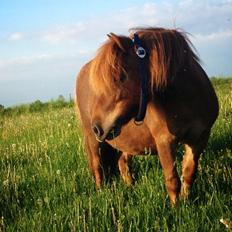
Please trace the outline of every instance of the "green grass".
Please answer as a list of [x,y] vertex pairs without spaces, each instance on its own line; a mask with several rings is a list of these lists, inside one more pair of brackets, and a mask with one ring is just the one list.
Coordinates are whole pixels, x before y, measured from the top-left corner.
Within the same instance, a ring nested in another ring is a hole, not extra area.
[[[105,231],[175,231],[179,232],[184,231],[192,232],[199,231],[230,231],[218,220],[222,218],[232,220],[231,210],[232,206],[232,172],[231,168],[232,160],[232,79],[213,79],[220,103],[220,115],[214,126],[208,145],[200,160],[198,175],[188,202],[180,202],[178,207],[171,208],[164,184],[161,166],[157,157],[134,157],[132,170],[136,177],[136,184],[132,187],[125,186],[120,177],[115,177],[112,182],[104,185],[100,191],[95,191],[93,178],[88,169],[83,146],[83,141],[73,108],[64,104],[63,107],[54,108],[50,107],[40,111],[21,110],[19,114],[3,114],[0,119],[0,231],[94,231],[98,232]],[[180,168],[181,157],[178,158]]]

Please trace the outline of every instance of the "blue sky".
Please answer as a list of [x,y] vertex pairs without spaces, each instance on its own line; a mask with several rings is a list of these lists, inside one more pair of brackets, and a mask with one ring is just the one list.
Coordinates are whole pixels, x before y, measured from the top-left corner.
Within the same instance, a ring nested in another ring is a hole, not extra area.
[[109,1],[97,0],[38,0],[34,1],[28,0],[0,0],[0,104],[7,106],[23,103],[31,102],[37,99],[45,101],[56,97],[61,94],[67,97],[74,92],[75,77],[83,64],[93,57],[98,47],[107,39],[106,34],[111,32],[128,35],[128,29],[137,26],[154,26],[182,28],[192,34],[190,38],[197,49],[202,61],[203,67],[210,76],[232,76],[232,0],[213,0],[209,1],[189,0],[172,1],[120,0]]

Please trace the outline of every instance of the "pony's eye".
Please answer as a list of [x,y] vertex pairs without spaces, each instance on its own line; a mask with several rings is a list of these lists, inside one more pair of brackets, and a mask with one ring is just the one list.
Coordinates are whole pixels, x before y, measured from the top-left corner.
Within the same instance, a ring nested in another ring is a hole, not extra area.
[[120,83],[121,81],[123,83],[126,79],[125,75],[121,74],[120,77],[119,81],[120,79]]

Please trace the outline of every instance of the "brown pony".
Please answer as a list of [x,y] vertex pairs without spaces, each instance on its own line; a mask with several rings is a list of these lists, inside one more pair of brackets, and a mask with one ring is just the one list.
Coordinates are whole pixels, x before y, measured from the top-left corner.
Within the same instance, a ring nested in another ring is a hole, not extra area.
[[[134,34],[128,37],[112,34],[108,35],[109,39],[100,48],[95,58],[85,65],[81,70],[77,78],[76,89],[76,100],[82,125],[89,164],[95,178],[96,187],[99,188],[103,179],[109,175],[111,169],[115,169],[117,162],[122,178],[127,184],[131,184],[133,180],[128,167],[128,162],[133,155],[142,154],[147,150],[158,154],[163,170],[167,190],[172,204],[176,203],[180,191],[183,198],[187,198],[194,179],[199,157],[205,147],[208,140],[211,128],[218,115],[218,101],[213,88],[206,74],[200,66],[198,56],[192,51],[192,46],[185,33],[175,30],[159,28],[142,28],[134,30]],[[178,176],[175,165],[175,151],[178,143],[184,144],[185,150],[182,167],[182,185]]]

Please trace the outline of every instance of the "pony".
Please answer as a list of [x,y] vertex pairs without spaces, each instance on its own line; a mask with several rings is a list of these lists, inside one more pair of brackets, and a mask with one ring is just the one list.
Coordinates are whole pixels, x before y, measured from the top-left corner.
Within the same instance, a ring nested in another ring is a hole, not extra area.
[[[143,155],[148,150],[153,154],[158,154],[163,171],[165,184],[171,202],[174,206],[180,197],[187,199],[196,175],[199,157],[206,145],[213,125],[218,115],[218,99],[207,75],[200,65],[200,61],[191,42],[187,36],[187,33],[176,29],[154,28],[135,28],[129,36],[117,35],[113,33],[108,34],[108,39],[99,49],[95,57],[82,67],[77,77],[76,86],[76,104],[81,123],[90,170],[92,171],[97,189],[101,186],[103,180],[109,178],[113,170],[119,169],[122,178],[126,184],[131,185],[133,180],[128,164],[133,155]],[[182,165],[182,181],[180,181],[175,165],[176,148],[179,144],[183,144],[185,149]]]

